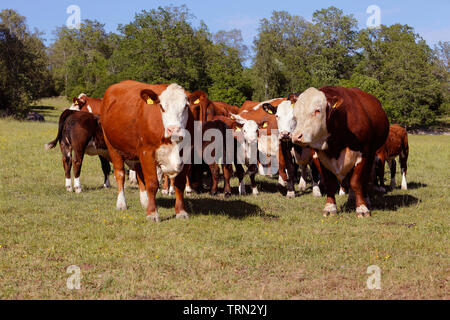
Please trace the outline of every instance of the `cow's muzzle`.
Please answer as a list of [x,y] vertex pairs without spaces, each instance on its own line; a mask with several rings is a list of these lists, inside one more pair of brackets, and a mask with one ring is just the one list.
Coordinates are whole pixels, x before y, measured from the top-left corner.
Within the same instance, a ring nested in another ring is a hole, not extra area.
[[184,130],[179,126],[169,126],[168,128],[167,126],[166,133],[167,133],[166,137],[171,139],[171,140],[175,142],[179,142],[183,140],[184,138]]
[[304,139],[303,138],[303,134],[301,133],[294,133],[292,136],[292,142],[295,144],[302,144]]

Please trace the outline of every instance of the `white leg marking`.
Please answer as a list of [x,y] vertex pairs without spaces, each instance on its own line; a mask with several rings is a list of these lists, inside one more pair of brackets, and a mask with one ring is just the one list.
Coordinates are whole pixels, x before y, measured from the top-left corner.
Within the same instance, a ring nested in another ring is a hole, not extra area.
[[258,188],[256,187],[251,189],[253,190],[252,191],[253,195],[255,195],[255,196],[259,194]]
[[282,187],[286,187],[286,183],[281,176],[279,176],[278,181],[278,182]]
[[74,181],[74,188],[76,193],[81,193],[82,191],[81,184],[79,176],[78,178],[75,178]]
[[137,178],[136,171],[130,170],[129,173],[129,182],[132,184],[137,184],[138,182],[137,183]]
[[165,189],[162,189],[161,191],[162,195],[168,195],[169,194],[169,190]]
[[347,194],[346,193],[343,187],[340,187],[339,194],[339,196],[343,196]]
[[239,188],[239,195],[246,195],[245,184],[243,179],[240,183]]
[[106,182],[104,184],[104,188],[110,188],[111,186],[109,178],[109,175],[106,179]]
[[404,172],[402,175],[402,190],[408,190],[407,184],[406,175]]
[[295,191],[288,191],[286,197],[289,198],[295,198]]
[[181,211],[180,213],[176,215],[176,219],[188,219],[189,217],[188,213],[184,211]]
[[193,191],[191,187],[190,186],[186,186],[186,187],[185,191],[187,195],[192,194]]
[[332,215],[333,216],[337,214],[337,208],[336,204],[331,203],[327,203],[324,208],[323,213],[323,215],[327,217],[328,216]]
[[117,199],[117,203],[116,206],[117,210],[125,210],[127,209],[125,197],[123,189],[119,194]]
[[65,181],[65,185],[67,192],[71,192],[73,191],[72,186],[72,182],[70,178],[68,180],[66,177]]
[[313,183],[313,196],[316,197],[320,197],[322,196],[319,185],[315,183]]
[[176,194],[175,193],[175,188],[172,186],[170,186],[169,190],[169,194],[172,195]]
[[140,191],[140,202],[143,208],[146,209],[147,209],[148,205],[148,195],[146,190],[142,190],[144,191]]
[[303,173],[302,176],[300,179],[299,185],[298,186],[300,191],[305,191],[307,189],[307,185],[305,179],[303,177]]
[[160,220],[159,213],[156,211],[150,215],[146,217],[147,219],[147,220],[155,222],[160,222]]
[[356,211],[358,218],[365,217],[365,216],[369,216],[370,212],[368,208],[364,205],[359,206],[356,210]]

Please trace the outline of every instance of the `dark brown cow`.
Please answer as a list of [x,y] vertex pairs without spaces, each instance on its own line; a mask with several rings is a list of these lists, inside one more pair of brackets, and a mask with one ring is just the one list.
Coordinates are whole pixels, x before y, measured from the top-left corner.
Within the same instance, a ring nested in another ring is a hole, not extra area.
[[389,163],[391,175],[391,181],[390,186],[393,190],[396,186],[395,176],[396,174],[396,163],[395,158],[399,156],[402,175],[402,182],[401,186],[402,190],[408,190],[406,177],[407,173],[407,162],[409,153],[408,134],[406,129],[397,124],[395,124],[390,127],[388,137],[384,145],[377,151],[376,166],[376,172],[375,183],[379,182],[380,191],[385,192],[384,176],[385,162]]
[[191,154],[191,144],[182,149],[181,142],[187,131],[193,138],[193,115],[189,108],[188,96],[183,88],[176,84],[166,85],[151,85],[133,81],[125,81],[109,87],[105,93],[101,120],[106,143],[114,166],[114,172],[118,186],[118,192],[117,209],[122,210],[126,209],[126,205],[124,193],[124,162],[137,171],[139,183],[141,204],[146,207],[147,218],[156,221],[160,221],[159,215],[157,211],[155,197],[159,187],[158,174],[158,167],[171,178],[175,178],[175,187],[176,197],[175,210],[177,218],[188,218],[184,202],[184,191],[186,183],[186,175],[189,169],[189,165],[184,165],[183,159],[179,152]]
[[389,131],[389,122],[379,100],[375,97],[357,88],[325,87],[320,89],[310,88],[300,95],[294,109],[294,117],[297,123],[292,139],[294,143],[310,147],[316,150],[322,165],[322,170],[327,191],[327,201],[324,211],[324,216],[336,215],[337,211],[335,193],[338,179],[341,183],[347,175],[351,173],[350,186],[356,197],[356,211],[358,217],[370,217],[368,194],[372,167],[376,152],[385,142]]
[[82,191],[80,180],[81,169],[84,156],[85,153],[92,156],[99,155],[104,175],[104,188],[110,187],[109,176],[111,170],[109,162],[109,156],[103,136],[102,129],[99,122],[99,117],[89,113],[70,110],[66,110],[61,115],[59,121],[58,133],[56,139],[44,146],[47,150],[55,148],[58,142],[59,142],[63,159],[63,164],[65,172],[66,180],[65,186],[67,191],[72,192],[71,171],[71,167],[73,162],[74,176],[74,186],[76,194]]

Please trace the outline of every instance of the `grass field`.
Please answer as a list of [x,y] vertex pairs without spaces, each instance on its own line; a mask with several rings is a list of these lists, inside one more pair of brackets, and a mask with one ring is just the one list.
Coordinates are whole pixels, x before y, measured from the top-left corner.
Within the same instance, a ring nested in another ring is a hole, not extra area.
[[[393,192],[373,199],[373,218],[358,220],[354,212],[346,207],[347,197],[338,198],[339,218],[324,219],[321,214],[325,199],[314,199],[310,192],[288,201],[277,191],[276,180],[258,177],[258,182],[263,192],[258,196],[236,197],[226,200],[222,197],[196,196],[188,198],[187,205],[192,219],[178,222],[174,217],[174,198],[158,196],[159,211],[164,221],[159,224],[149,223],[139,203],[138,189],[126,189],[129,211],[121,212],[115,211],[116,189],[101,189],[102,176],[99,159],[86,157],[81,178],[85,190],[81,195],[66,193],[64,186],[64,176],[59,149],[44,152],[44,144],[55,138],[57,130],[57,116],[68,103],[60,99],[45,99],[36,108],[46,116],[47,123],[34,123],[0,120],[0,299],[302,299],[449,299],[450,264],[449,253],[449,167],[450,161],[449,136],[410,136],[409,190]],[[67,266],[76,265],[81,268],[81,290],[67,290]],[[381,268],[381,290],[367,290],[367,268],[374,264]],[[233,179],[234,193],[238,183]]]

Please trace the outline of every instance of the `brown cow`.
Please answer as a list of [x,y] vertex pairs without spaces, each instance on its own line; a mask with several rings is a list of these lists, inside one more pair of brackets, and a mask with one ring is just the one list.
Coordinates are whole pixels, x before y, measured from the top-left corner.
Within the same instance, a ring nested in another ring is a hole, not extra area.
[[[101,121],[107,146],[114,166],[114,172],[118,186],[117,209],[122,210],[126,209],[126,203],[124,193],[124,162],[137,171],[139,184],[141,204],[147,209],[147,218],[156,221],[160,221],[159,215],[157,211],[155,198],[159,185],[157,167],[171,178],[175,178],[175,187],[176,197],[175,210],[177,218],[189,218],[185,208],[183,195],[186,183],[186,175],[189,169],[189,165],[184,165],[183,157],[191,155],[191,143],[183,149],[182,141],[187,134],[185,128],[193,138],[193,115],[189,108],[188,96],[183,88],[176,84],[166,85],[151,85],[133,81],[125,81],[109,87],[105,93]],[[184,156],[180,155],[181,151]]]
[[70,109],[73,110],[77,110],[91,113],[96,115],[100,115],[103,101],[103,99],[99,98],[95,98],[89,97],[85,94],[83,93],[78,96],[78,98],[73,98],[73,103]]
[[294,117],[297,123],[292,139],[294,143],[304,146],[308,146],[316,150],[322,165],[322,170],[327,191],[327,201],[324,211],[324,216],[336,215],[337,211],[335,193],[338,179],[341,183],[347,174],[351,174],[350,186],[356,197],[356,211],[358,217],[370,217],[368,206],[368,191],[372,167],[376,152],[385,142],[389,131],[389,122],[379,100],[375,97],[357,88],[329,87],[324,87],[319,90],[311,87],[300,95],[294,109]]
[[65,184],[67,192],[72,192],[71,171],[71,167],[73,162],[74,174],[74,186],[76,194],[82,192],[80,180],[81,169],[84,156],[85,153],[91,156],[99,155],[104,175],[104,188],[110,188],[109,175],[111,170],[109,162],[109,156],[103,136],[102,129],[99,122],[99,117],[89,113],[72,110],[65,110],[61,115],[59,121],[58,133],[56,139],[45,145],[46,150],[55,148],[58,142],[59,142],[63,159],[63,164],[65,171],[66,182]]
[[375,184],[379,181],[380,191],[384,192],[386,191],[384,181],[385,161],[389,163],[391,175],[391,181],[390,186],[393,190],[396,186],[395,176],[396,174],[396,163],[395,158],[399,155],[402,174],[402,182],[401,186],[402,190],[408,190],[406,177],[407,171],[407,162],[409,153],[408,134],[406,129],[397,124],[395,124],[390,127],[388,137],[384,145],[377,151]]

